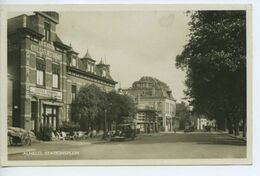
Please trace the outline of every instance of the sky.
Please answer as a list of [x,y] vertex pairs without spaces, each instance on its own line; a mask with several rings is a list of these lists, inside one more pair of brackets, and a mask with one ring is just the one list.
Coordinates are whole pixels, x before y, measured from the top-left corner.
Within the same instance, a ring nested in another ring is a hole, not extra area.
[[[83,57],[88,50],[93,59],[98,63],[102,57],[110,66],[112,78],[118,82],[117,88],[130,88],[133,82],[138,80],[143,76],[152,76],[168,84],[172,90],[173,96],[180,103],[184,95],[183,91],[185,88],[184,84],[185,76],[184,72],[175,68],[175,57],[182,52],[183,47],[187,42],[187,36],[189,32],[187,24],[189,20],[184,11],[95,11],[87,12],[60,12],[60,20],[58,25],[56,31],[61,40],[67,45],[71,44],[74,50],[79,53],[79,57]],[[10,14],[9,17],[17,16],[17,14]]]

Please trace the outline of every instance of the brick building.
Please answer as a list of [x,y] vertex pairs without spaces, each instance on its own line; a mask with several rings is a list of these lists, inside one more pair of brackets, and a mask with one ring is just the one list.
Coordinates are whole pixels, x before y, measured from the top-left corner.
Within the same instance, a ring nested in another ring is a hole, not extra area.
[[[156,129],[160,127],[162,127],[163,132],[164,131],[172,131],[173,129],[173,118],[175,117],[176,109],[176,100],[173,98],[172,93],[168,85],[161,81],[155,78],[149,77],[142,77],[140,80],[133,83],[131,88],[124,90],[125,93],[133,97],[137,104],[138,109],[137,118],[140,122],[140,120],[145,109],[148,112],[152,110],[156,112],[157,116],[158,116],[156,121],[151,121],[152,126],[150,124],[148,128],[151,127],[151,129]],[[142,125],[141,121],[140,123],[140,129],[142,128],[146,129],[148,125]]]
[[88,50],[84,58],[80,58],[73,48],[63,43],[56,32],[56,27],[59,22],[59,14],[55,12],[35,12],[34,15],[21,15],[8,20],[8,74],[12,75],[13,87],[13,96],[12,115],[11,120],[13,126],[21,127],[28,130],[38,131],[41,126],[50,126],[54,129],[61,125],[63,121],[68,121],[70,118],[70,106],[74,99],[77,91],[83,85],[95,84],[105,91],[110,91],[114,89],[116,82],[111,78],[109,65],[102,63],[96,64],[94,59],[90,55]]

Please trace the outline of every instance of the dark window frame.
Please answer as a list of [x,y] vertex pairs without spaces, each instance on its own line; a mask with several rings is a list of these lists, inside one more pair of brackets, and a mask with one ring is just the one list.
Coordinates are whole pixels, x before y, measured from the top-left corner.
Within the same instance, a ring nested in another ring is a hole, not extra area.
[[44,40],[49,42],[51,39],[51,27],[50,23],[44,22]]
[[[60,89],[60,65],[55,63],[53,63],[52,66],[52,88],[55,89]],[[56,87],[54,87],[53,80],[53,76],[56,75],[58,76],[58,86]]]
[[73,84],[71,87],[71,91],[72,103],[74,103],[76,98],[77,86]]
[[[45,87],[46,81],[45,77],[46,78],[45,74],[46,64],[44,59],[37,58],[36,61],[36,85],[40,87]],[[43,79],[42,77],[43,81],[43,84],[38,84],[38,83],[37,79],[38,81],[37,71],[42,71],[43,73]]]

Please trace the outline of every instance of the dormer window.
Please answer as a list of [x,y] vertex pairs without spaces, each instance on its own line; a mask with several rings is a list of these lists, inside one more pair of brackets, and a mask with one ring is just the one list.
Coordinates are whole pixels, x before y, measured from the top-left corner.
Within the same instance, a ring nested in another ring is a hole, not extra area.
[[77,66],[76,59],[75,57],[72,57],[72,62],[71,63],[73,67],[76,67]]
[[94,68],[93,64],[90,64],[90,62],[87,66],[87,71],[93,73],[94,72]]
[[102,70],[102,76],[105,77],[106,77],[106,71],[104,70]]
[[46,41],[50,41],[50,24],[45,22],[44,25],[44,40]]

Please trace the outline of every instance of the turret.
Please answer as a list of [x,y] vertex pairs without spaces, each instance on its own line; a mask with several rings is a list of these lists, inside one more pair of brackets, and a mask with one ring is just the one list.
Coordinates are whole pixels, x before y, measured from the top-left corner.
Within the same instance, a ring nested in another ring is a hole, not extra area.
[[110,65],[104,63],[102,57],[98,65],[97,66],[98,69],[100,70],[102,78],[103,77],[108,77],[106,76],[110,75]]
[[95,62],[94,58],[93,60],[89,52],[88,53],[88,49],[84,57],[82,58],[81,59],[83,63],[85,66],[87,72],[89,72],[93,73],[94,72],[94,68],[96,60]]

